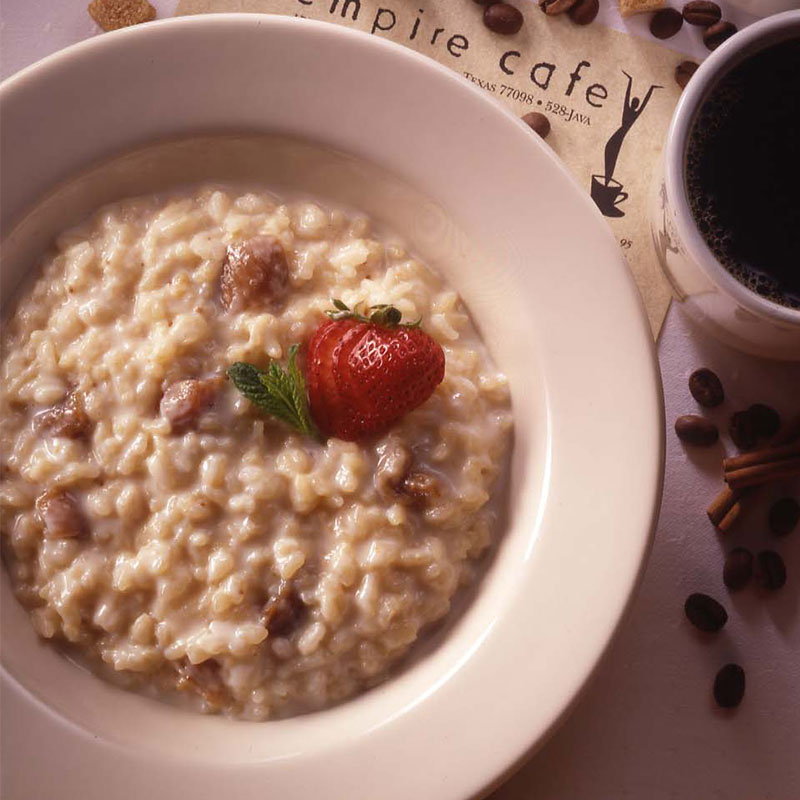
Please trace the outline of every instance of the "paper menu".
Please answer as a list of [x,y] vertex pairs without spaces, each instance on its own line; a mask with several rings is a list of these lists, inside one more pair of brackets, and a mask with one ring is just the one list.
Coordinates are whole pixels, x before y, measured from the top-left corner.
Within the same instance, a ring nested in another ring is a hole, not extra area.
[[483,7],[470,0],[451,0],[447,2],[396,0],[179,0],[177,15],[213,12],[259,12],[304,17],[352,27],[410,47],[454,69],[520,116],[530,111],[542,112],[552,122],[547,142],[594,199],[617,238],[642,295],[654,336],[658,334],[670,299],[670,289],[660,269],[650,237],[648,211],[653,174],[673,109],[681,92],[672,75],[681,56],[664,47],[597,24],[577,27],[564,15],[549,18],[533,2],[517,2],[526,19],[520,33],[504,37],[487,30],[482,21]]

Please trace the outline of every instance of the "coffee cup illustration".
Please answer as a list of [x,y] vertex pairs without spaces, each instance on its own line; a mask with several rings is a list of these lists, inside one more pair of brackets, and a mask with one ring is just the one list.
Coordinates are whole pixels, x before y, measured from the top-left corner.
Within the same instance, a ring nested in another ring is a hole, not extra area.
[[591,196],[597,206],[605,216],[614,217],[623,216],[624,212],[616,207],[621,203],[628,198],[628,193],[624,191],[622,185],[616,180],[612,178],[607,178],[602,175],[597,174],[592,175],[591,190]]
[[627,85],[623,107],[621,123],[611,136],[606,144],[604,154],[604,174],[592,174],[591,196],[603,215],[609,217],[622,217],[626,213],[619,207],[628,197],[628,193],[623,191],[621,183],[613,178],[623,141],[650,101],[653,91],[663,87],[656,85],[650,86],[643,99],[632,97],[632,77],[623,69],[623,73],[627,79]]

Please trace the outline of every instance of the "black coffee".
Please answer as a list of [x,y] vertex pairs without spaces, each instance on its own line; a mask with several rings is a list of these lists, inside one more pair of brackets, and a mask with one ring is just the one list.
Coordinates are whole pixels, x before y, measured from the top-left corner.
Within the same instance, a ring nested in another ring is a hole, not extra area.
[[777,303],[800,310],[800,38],[794,38],[756,54],[725,75],[701,106],[690,133],[686,167],[687,191],[696,225],[716,257],[736,279],[753,291]]

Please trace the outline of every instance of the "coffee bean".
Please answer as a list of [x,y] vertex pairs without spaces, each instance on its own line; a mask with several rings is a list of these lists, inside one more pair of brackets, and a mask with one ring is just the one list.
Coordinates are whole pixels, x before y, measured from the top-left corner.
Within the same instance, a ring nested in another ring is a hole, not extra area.
[[596,17],[599,11],[599,0],[577,0],[576,4],[572,6],[568,13],[569,17],[573,23],[581,26],[590,24]]
[[758,438],[758,427],[756,417],[752,415],[749,410],[736,412],[732,415],[729,426],[729,433],[733,442],[739,450],[750,450],[756,445]]
[[769,528],[772,533],[778,536],[783,536],[791,532],[797,524],[800,519],[800,505],[793,497],[785,497],[776,501],[769,510],[768,519]]
[[739,705],[743,698],[745,690],[745,672],[739,665],[730,663],[720,669],[715,678],[713,689],[713,695],[716,702],[721,708],[733,708]]
[[764,404],[753,404],[747,410],[734,413],[730,422],[729,431],[734,444],[741,450],[750,450],[757,444],[759,439],[770,438],[776,434],[780,428],[781,422],[779,414],[772,408]]
[[572,9],[579,0],[539,0],[539,6],[547,15],[558,15],[566,12]]
[[706,27],[720,21],[722,13],[720,6],[709,0],[692,0],[684,5],[682,13],[684,20],[689,24],[697,26]]
[[674,76],[676,82],[683,90],[699,66],[697,63],[687,60],[680,63],[676,66]]
[[786,569],[783,560],[779,554],[774,551],[768,550],[759,552],[756,559],[756,578],[761,587],[770,591],[774,591],[783,587],[786,581]]
[[[720,405],[724,400],[724,391],[719,377],[711,370],[707,368],[701,368],[694,371],[689,378],[689,389],[692,396],[701,406],[710,408]],[[699,66],[693,62],[685,61],[678,65],[678,69],[691,67],[688,78]]]
[[752,404],[748,409],[748,413],[753,419],[757,434],[760,438],[770,438],[776,434],[780,428],[781,424],[781,419],[778,413],[772,408],[764,404]]
[[699,446],[710,446],[717,442],[718,438],[718,429],[713,423],[697,415],[684,415],[676,419],[674,427],[678,437],[682,442]]
[[719,21],[710,26],[703,31],[703,39],[704,43],[709,50],[713,50],[736,33],[739,29],[733,24],[726,21]]
[[726,558],[723,571],[723,580],[726,586],[733,591],[737,591],[745,587],[752,576],[753,570],[753,557],[751,552],[744,548],[735,548],[729,552]]
[[544,114],[537,112],[529,112],[522,116],[522,120],[543,139],[547,137],[551,129],[551,125],[549,120]]
[[710,596],[700,593],[694,593],[687,598],[684,605],[685,615],[694,626],[702,631],[710,633],[717,632],[726,624],[728,617],[727,613],[722,605]]
[[665,8],[656,12],[651,19],[650,24],[650,31],[653,36],[659,39],[666,39],[675,35],[681,29],[683,22],[683,18],[680,12],[672,8]]
[[521,29],[523,22],[523,16],[517,8],[506,3],[495,3],[486,7],[483,17],[483,21],[486,27],[497,34],[504,35],[512,35],[517,33]]

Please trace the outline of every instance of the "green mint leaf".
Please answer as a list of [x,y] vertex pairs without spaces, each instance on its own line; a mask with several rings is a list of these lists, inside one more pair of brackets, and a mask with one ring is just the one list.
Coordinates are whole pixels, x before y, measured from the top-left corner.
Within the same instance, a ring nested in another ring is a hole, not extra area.
[[316,435],[316,428],[310,416],[308,408],[306,386],[305,379],[296,363],[296,357],[299,349],[298,345],[292,345],[289,350],[288,374],[291,380],[294,405],[300,413],[300,418],[301,430],[310,435]]
[[262,383],[260,378],[262,371],[253,365],[245,362],[235,362],[226,372],[238,390],[256,405],[263,407],[271,402],[271,396]]
[[253,403],[270,415],[282,421],[303,434],[322,440],[321,435],[314,424],[309,412],[304,378],[296,364],[296,356],[298,348],[295,344],[289,351],[288,373],[275,360],[264,370],[245,362],[236,362],[228,370],[228,374],[238,390]]

